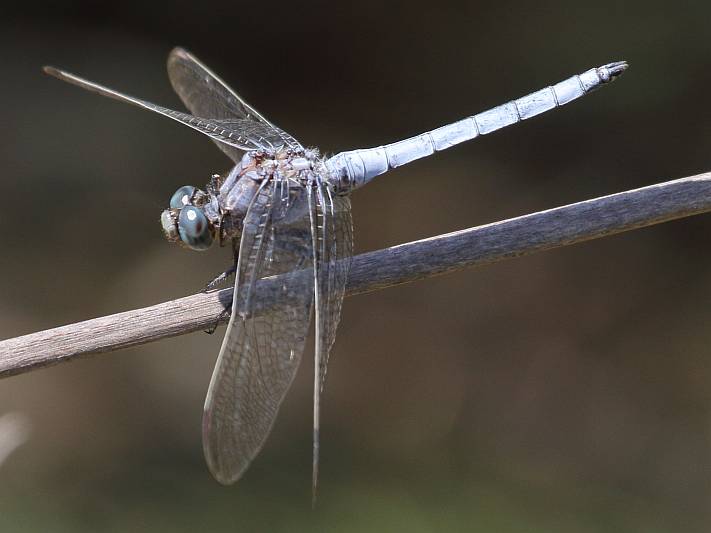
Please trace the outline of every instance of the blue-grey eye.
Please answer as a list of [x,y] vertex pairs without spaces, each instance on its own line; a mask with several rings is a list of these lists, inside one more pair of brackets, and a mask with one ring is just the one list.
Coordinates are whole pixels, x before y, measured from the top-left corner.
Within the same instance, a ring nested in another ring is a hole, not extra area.
[[186,186],[179,187],[173,195],[170,200],[170,207],[175,209],[179,209],[185,206],[190,204],[196,189],[194,186]]
[[211,229],[207,218],[201,210],[193,206],[187,205],[181,211],[178,220],[178,229],[182,242],[190,248],[194,250],[200,251],[208,249],[212,243],[213,237]]

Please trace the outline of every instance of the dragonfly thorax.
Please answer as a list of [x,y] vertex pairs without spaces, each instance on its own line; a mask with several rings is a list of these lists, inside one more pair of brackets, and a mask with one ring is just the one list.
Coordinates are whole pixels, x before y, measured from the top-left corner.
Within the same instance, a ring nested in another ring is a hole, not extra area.
[[170,207],[161,214],[161,222],[164,234],[170,242],[176,242],[190,249],[200,251],[208,249],[216,237],[223,243],[240,237],[244,218],[255,196],[266,180],[279,180],[288,194],[302,189],[311,181],[313,174],[322,170],[323,163],[316,149],[282,149],[275,151],[251,151],[246,153],[224,179],[214,174],[206,192],[192,186],[182,186],[171,196]]
[[312,171],[319,162],[319,154],[317,149],[290,149],[282,148],[275,151],[253,151],[245,153],[242,159],[235,168],[241,176],[247,176],[257,181],[267,178],[271,178],[297,180],[303,183],[305,172]]

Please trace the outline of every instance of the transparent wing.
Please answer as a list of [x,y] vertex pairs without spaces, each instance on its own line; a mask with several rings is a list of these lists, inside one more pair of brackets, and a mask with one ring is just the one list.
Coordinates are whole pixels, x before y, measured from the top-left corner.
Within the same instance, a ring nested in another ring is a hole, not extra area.
[[320,177],[316,176],[308,192],[311,233],[313,246],[313,256],[315,291],[316,343],[314,355],[313,428],[312,497],[315,502],[318,481],[320,416],[320,397],[323,387],[329,354],[335,340],[335,336],[340,317],[343,298],[351,262],[353,239],[350,198],[335,196]]
[[295,149],[302,149],[300,143],[290,135],[274,125],[247,103],[220,78],[194,56],[182,48],[174,48],[169,55],[167,63],[167,69],[172,86],[191,113],[197,116],[221,119],[230,119],[239,118],[249,120],[264,125],[271,133],[268,140],[274,145],[280,144]]
[[321,322],[320,330],[323,338],[323,356],[319,366],[319,389],[323,391],[330,351],[335,341],[336,331],[340,320],[341,310],[353,252],[353,229],[350,198],[346,196],[336,196],[323,182],[319,181],[317,190],[320,221],[318,228],[319,269],[318,288],[321,295],[320,301],[322,305]]
[[45,72],[59,79],[73,84],[90,91],[155,112],[179,122],[198,131],[214,140],[223,151],[233,160],[238,161],[245,150],[274,149],[285,144],[281,140],[278,146],[268,142],[273,136],[273,130],[267,125],[247,119],[215,119],[196,117],[192,115],[169,109],[122,93],[52,67],[44,67]]
[[[232,314],[207,394],[203,423],[203,445],[208,466],[217,480],[224,484],[234,483],[249,465],[261,448],[273,424],[280,405],[299,366],[310,321],[313,297],[312,257],[313,253],[306,196],[302,188],[290,189],[288,210],[285,206],[283,183],[269,181],[256,196],[246,215],[240,247]],[[258,281],[264,277],[284,274],[276,279]]]

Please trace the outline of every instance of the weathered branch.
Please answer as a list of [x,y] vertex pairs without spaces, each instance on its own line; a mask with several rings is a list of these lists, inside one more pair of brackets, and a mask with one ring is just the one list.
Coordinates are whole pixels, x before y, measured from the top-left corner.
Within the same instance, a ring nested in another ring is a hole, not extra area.
[[[594,199],[532,214],[363,254],[354,257],[347,289],[348,296],[377,290],[469,267],[491,263],[548,249],[572,244],[688,216],[711,211],[711,173],[706,173]],[[84,356],[116,350],[208,328],[213,325],[231,296],[231,288],[216,292],[190,296],[152,306],[0,341],[0,378]],[[260,282],[258,297],[268,306],[279,282],[278,278]]]

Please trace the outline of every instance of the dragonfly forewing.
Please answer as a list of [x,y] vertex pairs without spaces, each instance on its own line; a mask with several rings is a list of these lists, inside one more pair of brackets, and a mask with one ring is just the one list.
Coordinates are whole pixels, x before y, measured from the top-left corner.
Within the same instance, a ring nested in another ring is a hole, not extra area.
[[[277,132],[270,125],[243,118],[221,119],[216,119],[209,117],[198,117],[168,108],[125,94],[72,74],[52,67],[44,67],[45,72],[57,78],[98,94],[145,109],[172,119],[209,137],[231,158],[236,161],[240,159],[243,151],[268,149],[273,150],[286,144]],[[269,143],[268,139],[274,139],[277,144]]]
[[350,269],[353,250],[353,228],[350,197],[337,195],[324,183],[319,180],[317,188],[319,223],[317,228],[319,257],[318,258],[318,289],[321,295],[320,332],[322,337],[323,355],[320,361],[318,374],[319,390],[323,390],[330,352],[335,341],[337,328],[340,321],[341,311],[347,281]]
[[[249,209],[246,217],[239,251],[238,266],[231,317],[208,391],[203,422],[203,442],[206,459],[211,471],[219,482],[226,484],[235,483],[261,448],[272,427],[280,405],[298,369],[310,323],[313,297],[313,278],[310,274],[313,253],[308,214],[304,189],[293,189],[288,209],[283,205],[278,180],[270,180],[263,185]],[[265,306],[259,297],[259,280],[280,274],[276,300]]]
[[[197,116],[218,119],[229,119],[238,118],[248,120],[263,126],[262,131],[269,132],[265,135],[266,147],[270,146],[275,149],[282,146],[294,149],[302,149],[300,143],[290,135],[273,124],[251,106],[232,89],[220,78],[194,56],[182,48],[175,48],[170,53],[167,64],[168,73],[172,86],[190,112]],[[232,157],[236,163],[240,159]]]

